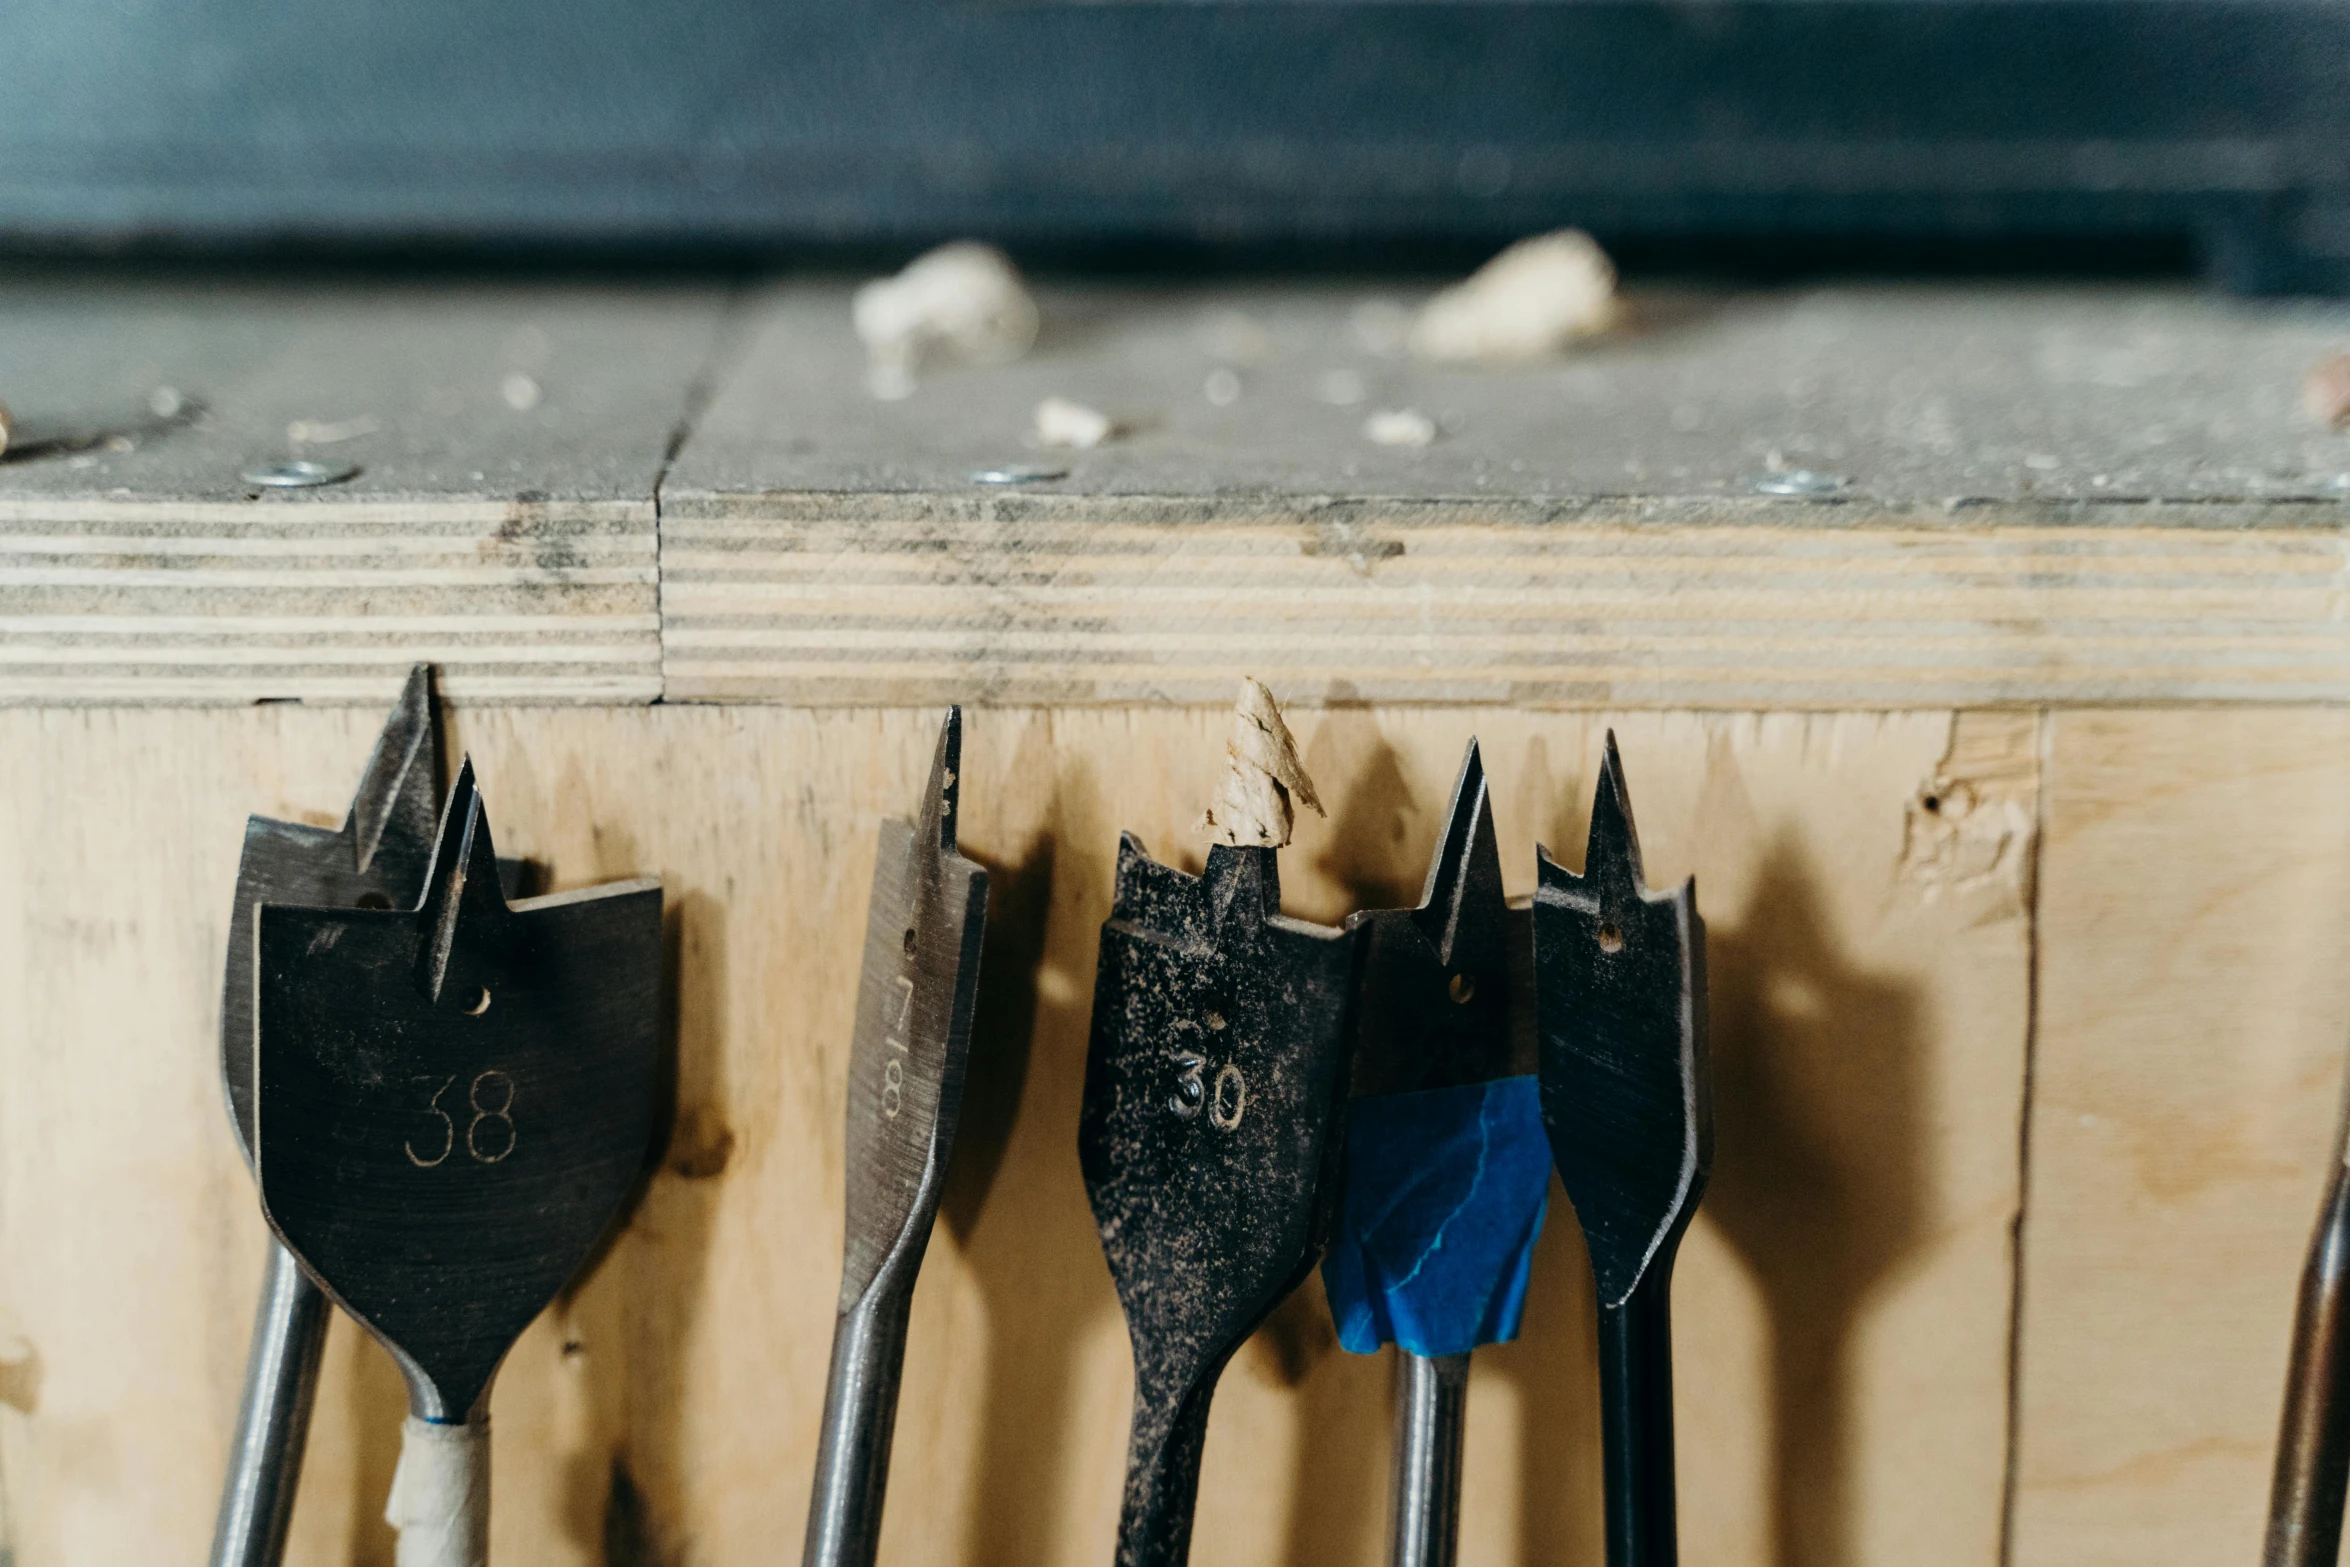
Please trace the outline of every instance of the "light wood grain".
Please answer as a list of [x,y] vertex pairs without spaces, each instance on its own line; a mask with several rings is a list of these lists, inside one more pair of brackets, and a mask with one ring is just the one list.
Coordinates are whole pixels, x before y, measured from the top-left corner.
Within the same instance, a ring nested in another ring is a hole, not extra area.
[[2272,512],[2237,528],[2208,508],[2140,506],[2101,521],[2025,517],[2012,507],[1847,513],[1834,505],[1594,500],[1573,504],[1171,500],[1119,498],[823,495],[724,503],[665,500],[662,543],[664,689],[670,700],[899,704],[963,699],[1007,703],[1202,702],[1218,697],[1238,665],[1305,702],[1499,702],[1538,707],[1901,709],[1915,706],[2204,700],[2312,700],[2350,695],[2350,636],[2335,615],[2345,582],[2339,537]]
[[660,691],[654,508],[649,497],[634,501],[291,502],[212,504],[0,502],[0,704],[31,701],[164,705],[290,700],[381,703],[419,658],[438,663],[451,698],[476,701],[577,702],[651,701]]
[[[1617,720],[1654,879],[1695,872],[1712,936],[1721,1139],[1714,1186],[1680,1267],[1678,1384],[1690,1559],[1762,1567],[1889,1561],[1991,1567],[1997,1558],[2026,999],[2025,843],[2001,827],[2032,791],[2031,718],[1630,716]],[[935,713],[676,708],[460,711],[454,737],[478,762],[501,847],[545,860],[560,885],[649,872],[670,890],[681,1115],[661,1172],[595,1271],[523,1338],[496,1392],[496,1558],[507,1567],[788,1559],[803,1521],[840,1252],[842,1060],[876,823],[914,798]],[[197,1558],[206,1540],[258,1271],[261,1231],[215,1088],[214,1018],[226,900],[245,811],[335,816],[372,738],[373,713],[273,707],[238,711],[9,711],[0,733],[0,1470],[18,1567],[105,1567]],[[1214,780],[1225,717],[1215,710],[980,712],[968,725],[964,843],[996,873],[969,1113],[915,1310],[883,1560],[1021,1567],[1106,1560],[1121,1473],[1129,1363],[1075,1164],[1074,1135],[1094,952],[1119,828],[1196,865],[1189,825]],[[1529,891],[1535,837],[1575,864],[1602,723],[1582,716],[1354,709],[1298,716],[1306,759],[1333,810],[1284,855],[1289,908],[1320,919],[1415,892],[1463,742],[1482,737],[1513,889]],[[1340,1353],[1310,1285],[1227,1373],[1207,1449],[1197,1561],[1212,1564],[1375,1564],[1383,1556],[1390,1367]],[[1480,1356],[1471,1424],[1464,1562],[1599,1560],[1588,1291],[1576,1229],[1560,1204],[1538,1255],[1525,1339]],[[332,1340],[291,1558],[300,1567],[390,1561],[379,1514],[401,1411],[397,1377],[380,1351],[339,1326]]]
[[2260,1549],[2296,1282],[2322,1193],[2341,1090],[2350,999],[2350,813],[2343,808],[2350,725],[2338,711],[2056,714],[2047,767],[2039,1015],[2033,1079],[2014,1558],[2017,1567],[2104,1567],[2256,1560]]

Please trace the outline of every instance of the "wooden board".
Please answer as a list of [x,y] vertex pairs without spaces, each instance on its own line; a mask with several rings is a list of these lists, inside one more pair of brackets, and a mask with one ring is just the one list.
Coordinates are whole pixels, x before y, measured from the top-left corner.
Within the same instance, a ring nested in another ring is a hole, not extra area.
[[1993,509],[1846,516],[1837,505],[1595,501],[1569,503],[1154,500],[1093,497],[827,494],[663,503],[663,685],[670,701],[1158,703],[1213,700],[1243,667],[1307,702],[1509,703],[1523,707],[1898,709],[1924,704],[2316,700],[2350,695],[2350,635],[2334,614],[2343,588],[2335,502],[2298,507],[2276,528],[2238,508],[2136,505],[2120,520],[2014,520]]
[[[2339,307],[2247,307],[2159,289],[1875,287],[1631,295],[1629,328],[1550,363],[1506,369],[1426,367],[1399,355],[1391,333],[1421,296],[1367,286],[1047,287],[1037,349],[1008,367],[943,367],[901,403],[868,396],[844,288],[794,281],[765,295],[746,329],[747,349],[663,484],[664,671],[668,699],[821,703],[1214,701],[1233,667],[1248,667],[1300,700],[1868,710],[2010,703],[2334,700],[2350,694],[2350,643],[2333,617],[2350,448],[2298,409],[2300,376],[2344,331]],[[1123,423],[1117,438],[1089,452],[1036,450],[1031,410],[1050,394],[1081,399]],[[1441,426],[1433,445],[1399,451],[1364,438],[1366,414],[1417,408]],[[1847,487],[1808,499],[1756,494],[1780,467],[1833,472]],[[1018,462],[1067,471],[1057,480],[990,492],[971,475]],[[1220,373],[1229,402],[1202,395]]]
[[[1617,718],[1653,877],[1696,873],[1711,936],[1721,1137],[1714,1184],[1680,1269],[1678,1380],[1688,1558],[1711,1563],[1993,1567],[1999,1556],[2026,1009],[2036,718],[1925,714]],[[797,1549],[822,1391],[840,1244],[840,1120],[855,957],[877,821],[915,797],[936,713],[658,707],[602,710],[462,709],[452,738],[476,756],[501,847],[543,859],[559,886],[645,872],[669,887],[681,1114],[659,1176],[597,1270],[524,1337],[497,1389],[495,1554],[504,1567],[765,1560]],[[105,1567],[197,1558],[207,1538],[259,1265],[261,1230],[216,1087],[214,1021],[228,889],[245,811],[334,817],[367,750],[376,714],[276,706],[231,712],[14,710],[0,721],[0,1385],[0,1483],[17,1567]],[[914,1316],[883,1560],[1034,1567],[1106,1560],[1114,1524],[1127,1406],[1127,1350],[1075,1166],[1074,1131],[1095,947],[1119,828],[1195,866],[1202,848],[1187,832],[1219,763],[1221,712],[979,712],[968,726],[964,842],[996,875],[969,1111]],[[1284,856],[1290,910],[1324,920],[1415,892],[1465,739],[1482,737],[1513,890],[1530,890],[1534,838],[1576,864],[1603,723],[1595,716],[1356,707],[1300,716],[1305,757],[1333,811]],[[1232,1366],[1215,1408],[1199,1515],[1201,1564],[1376,1564],[1384,1555],[1390,1367],[1338,1352],[1313,1285]],[[1576,1231],[1562,1203],[1539,1251],[1525,1338],[1480,1356],[1471,1419],[1465,1563],[1600,1560],[1588,1290]],[[331,1343],[292,1562],[388,1564],[381,1512],[401,1398],[387,1357],[340,1327]]]
[[2350,1014],[2350,814],[2343,805],[2350,721],[2337,711],[2058,714],[2050,720],[2023,1321],[2014,1553],[2015,1567],[2087,1567],[2256,1560],[2260,1551],[2296,1284],[2333,1148]]
[[[0,465],[0,702],[230,703],[283,698],[377,702],[416,657],[441,662],[450,692],[482,701],[648,701],[659,693],[655,486],[715,350],[725,302],[722,290],[378,285],[150,287],[13,284],[0,291],[0,391],[17,425]],[[358,466],[356,477],[324,488],[270,492],[241,479],[243,469],[294,456]]]
[[[1543,366],[1480,370],[1414,365],[1390,341],[1417,294],[1313,284],[1043,287],[1044,336],[1016,365],[939,370],[902,403],[868,395],[842,280],[790,278],[738,312],[720,289],[398,284],[162,286],[12,283],[0,288],[0,390],[20,428],[0,467],[0,704],[386,701],[410,657],[435,657],[464,701],[770,701],[804,706],[1213,704],[1243,666],[1305,703],[1498,703],[1555,709],[1901,710],[1971,706],[2350,700],[2341,528],[2350,511],[2350,443],[2298,407],[2302,373],[2350,329],[2340,306],[2220,301],[2166,288],[1874,287],[1634,294],[1627,329]],[[1046,454],[1028,445],[1033,408],[1048,393],[1091,399],[1126,427],[1098,450]],[[295,451],[362,466],[344,486],[259,495],[238,472]],[[1432,446],[1396,450],[1364,438],[1366,413],[1409,405],[1439,422]],[[1845,487],[1809,497],[1756,494],[1756,484],[1790,467],[1834,472]],[[1011,489],[975,483],[978,469],[1044,460],[1066,477]],[[166,384],[203,417],[158,420],[149,401]],[[1219,372],[1239,390],[1223,404],[1203,395]]]

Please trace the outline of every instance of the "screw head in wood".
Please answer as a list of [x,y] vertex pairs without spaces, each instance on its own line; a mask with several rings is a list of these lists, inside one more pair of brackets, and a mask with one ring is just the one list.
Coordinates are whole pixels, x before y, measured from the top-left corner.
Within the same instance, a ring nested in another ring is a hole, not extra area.
[[270,488],[300,488],[317,487],[344,482],[356,476],[360,470],[357,464],[321,462],[309,459],[297,459],[277,463],[253,466],[242,470],[240,477],[249,484]]

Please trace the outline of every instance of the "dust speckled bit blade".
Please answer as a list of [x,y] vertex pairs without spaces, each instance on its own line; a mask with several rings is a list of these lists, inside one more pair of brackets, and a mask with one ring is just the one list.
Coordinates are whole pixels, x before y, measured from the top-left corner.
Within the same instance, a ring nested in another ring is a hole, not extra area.
[[467,763],[451,791],[422,905],[414,911],[262,906],[257,923],[256,1163],[270,1224],[321,1285],[396,1355],[408,1382],[413,1415],[453,1423],[475,1415],[509,1346],[584,1260],[635,1184],[653,1145],[659,1056],[660,886],[645,880],[509,903],[500,890],[488,824]]
[[1282,917],[1274,849],[1214,845],[1201,877],[1155,863],[1130,835],[1121,840],[1114,911],[1103,927],[1079,1139],[1081,1167],[1130,1333],[1137,1383],[1117,1561],[1124,1567],[1175,1567],[1187,1559],[1202,1443],[1214,1385],[1229,1357],[1314,1267],[1333,1214],[1359,935]]
[[808,1567],[864,1567],[877,1549],[907,1321],[914,1283],[932,1228],[960,1111],[986,916],[987,872],[957,852],[962,714],[955,708],[944,719],[917,820],[883,822],[871,896],[848,1085],[845,1258],[832,1363],[804,1554]]
[[1558,1169],[1587,1241],[1597,1291],[1608,1553],[1611,1567],[1670,1567],[1677,1558],[1671,1392],[1670,1280],[1675,1251],[1702,1193],[1711,1159],[1711,1106],[1707,1062],[1703,927],[1696,910],[1694,880],[1661,895],[1647,889],[1621,759],[1609,734],[1594,804],[1584,874],[1576,877],[1539,852],[1534,920],[1541,1102]]

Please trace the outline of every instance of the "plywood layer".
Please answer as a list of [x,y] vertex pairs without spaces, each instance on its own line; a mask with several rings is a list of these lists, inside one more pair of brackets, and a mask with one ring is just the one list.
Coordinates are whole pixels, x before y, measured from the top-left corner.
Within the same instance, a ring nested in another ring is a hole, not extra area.
[[2010,507],[1892,512],[1811,504],[1429,503],[828,495],[727,502],[666,501],[661,533],[663,687],[668,700],[824,704],[1209,702],[1242,668],[1305,702],[1480,702],[1551,708],[1897,709],[1924,705],[2315,700],[2350,694],[2350,638],[2339,619],[2344,555],[2335,532],[2227,524],[2204,508],[2137,506],[2053,518]]
[[2225,712],[2053,715],[2046,777],[2038,1021],[2029,1156],[2014,1552],[2016,1567],[2133,1567],[2259,1558],[2297,1277],[2327,1181],[2350,1017],[2350,815],[2350,721],[2336,711]]
[[[1930,712],[1893,716],[1619,716],[1652,878],[1694,874],[1710,930],[1720,1127],[1716,1177],[1680,1268],[1677,1375],[1688,1557],[1718,1564],[1995,1564],[2000,1549],[2040,719]],[[544,861],[558,885],[653,873],[669,888],[680,1114],[660,1171],[609,1253],[520,1344],[497,1390],[495,1552],[502,1565],[763,1561],[795,1550],[807,1495],[839,1259],[842,1060],[876,821],[912,800],[929,753],[934,712],[679,708],[460,711],[455,740],[476,756],[501,845]],[[0,1483],[17,1567],[101,1567],[198,1557],[207,1536],[257,1277],[262,1233],[215,1086],[215,1011],[230,879],[245,811],[334,817],[373,736],[374,712],[277,706],[228,712],[21,710],[0,714]],[[1211,709],[980,712],[968,729],[964,842],[996,877],[968,1115],[915,1311],[883,1560],[1029,1567],[1104,1561],[1114,1526],[1128,1392],[1127,1350],[1076,1170],[1074,1135],[1095,943],[1119,828],[1196,865],[1189,825],[1215,777],[1223,717]],[[1283,857],[1290,910],[1323,919],[1416,892],[1462,744],[1482,739],[1513,891],[1530,889],[1535,839],[1576,864],[1603,722],[1586,715],[1350,708],[1300,716],[1306,759],[1332,809]],[[1391,1368],[1340,1353],[1311,1284],[1226,1374],[1208,1445],[1196,1559],[1221,1564],[1364,1564],[1383,1560]],[[1558,1204],[1537,1260],[1525,1338],[1480,1356],[1472,1405],[1464,1562],[1600,1560],[1588,1286],[1572,1216]],[[380,1508],[397,1442],[398,1377],[373,1345],[337,1327],[294,1534],[296,1564],[389,1563]]]

